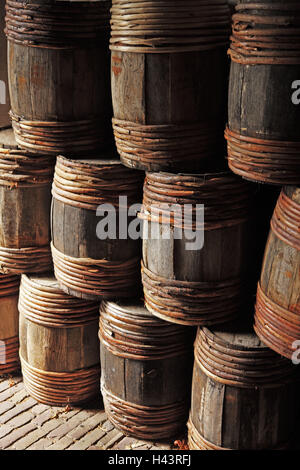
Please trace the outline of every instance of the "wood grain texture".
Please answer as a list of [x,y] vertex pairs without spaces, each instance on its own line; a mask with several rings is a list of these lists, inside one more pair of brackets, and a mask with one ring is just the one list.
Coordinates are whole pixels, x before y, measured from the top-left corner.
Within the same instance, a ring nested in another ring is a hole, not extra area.
[[[79,307],[83,302],[62,292],[59,288],[57,282],[52,275],[42,274],[44,275],[28,275],[26,279],[28,279],[35,292],[34,297],[23,282],[21,288],[22,307],[20,317],[20,355],[30,366],[44,371],[61,372],[71,372],[97,365],[99,361],[99,347],[97,335],[97,326],[98,322],[97,305],[86,302],[82,308],[86,308],[90,305],[94,305],[94,320],[87,323],[81,320]],[[37,308],[41,304],[41,314],[48,316],[49,320],[48,326],[40,323],[38,319],[34,321],[33,317],[28,317],[27,309]],[[51,325],[57,315],[63,323],[64,316],[67,323],[72,315],[73,323],[69,328],[67,324],[60,326]],[[54,300],[50,297],[52,292],[54,298],[59,295],[61,299],[61,304],[57,304],[57,311],[53,305]],[[47,289],[45,293],[44,289],[45,285]],[[25,305],[23,299],[27,299]],[[32,301],[32,306],[28,301]]]
[[192,388],[192,399],[190,421],[200,435],[212,445],[227,449],[244,450],[258,450],[279,448],[288,444],[292,438],[295,427],[298,407],[297,396],[299,392],[299,370],[288,361],[270,350],[254,333],[251,326],[251,315],[244,311],[244,318],[235,323],[212,328],[199,329],[195,344],[195,358]]
[[[297,48],[299,33],[299,14],[297,2],[290,2],[288,13],[284,2],[277,2],[275,7],[273,0],[264,0],[255,4],[245,0],[241,0],[233,17],[233,31],[229,52],[231,59],[228,99],[228,131],[226,135],[228,142],[228,161],[232,171],[249,180],[281,185],[288,184],[299,184],[300,180],[299,145],[300,141],[297,126],[300,116],[300,109],[293,97],[300,72],[299,55]],[[289,21],[280,21],[277,19],[285,17],[289,15]]]
[[[103,394],[105,408],[109,418],[113,424],[127,434],[144,438],[157,438],[170,437],[181,431],[186,423],[189,405],[192,367],[193,359],[192,355],[193,329],[170,324],[156,318],[147,310],[139,299],[130,299],[125,301],[109,302],[103,302],[100,309],[100,326],[99,335],[101,347],[101,386]],[[120,341],[125,346],[124,350],[119,348]]]
[[[227,99],[228,63],[224,48],[220,48],[209,51],[159,54],[112,51],[111,67],[112,73],[112,94],[114,118],[144,125],[189,124],[202,123],[204,127],[211,124],[216,132],[216,143],[214,153],[211,157],[216,160],[222,160],[223,140],[222,131],[225,122]],[[202,169],[207,163],[207,156],[199,154],[192,162],[187,152],[186,158],[180,162],[172,162],[172,158],[167,164],[154,161],[146,165],[143,161],[135,161],[121,157],[124,164],[138,169],[158,171],[163,168],[192,169]]]
[[9,338],[18,337],[19,323],[18,300],[18,295],[8,297],[1,298],[0,309],[0,340],[4,341]]
[[110,117],[109,59],[110,57],[107,48],[94,46],[71,49],[54,49],[29,47],[9,42],[9,79],[12,111],[28,120],[47,121],[73,121],[97,118],[101,117],[106,125]]
[[[255,328],[257,333],[268,346],[289,359],[294,359],[294,351],[297,357],[297,343],[299,339],[300,321],[299,313],[300,303],[300,278],[299,267],[300,263],[299,236],[300,202],[299,187],[289,186],[283,188],[274,212],[269,235],[265,250],[257,296],[255,320]],[[286,212],[290,207],[292,207],[292,212]],[[289,238],[291,232],[295,236]],[[278,220],[280,225],[278,229]]]

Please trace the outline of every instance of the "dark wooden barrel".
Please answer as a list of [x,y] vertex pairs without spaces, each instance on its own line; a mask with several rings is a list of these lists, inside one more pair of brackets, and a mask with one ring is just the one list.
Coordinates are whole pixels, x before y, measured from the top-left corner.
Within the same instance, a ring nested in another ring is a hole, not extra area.
[[157,171],[164,169],[191,170],[197,168],[202,170],[205,161],[218,158],[224,154],[223,133],[227,104],[228,61],[226,55],[226,47],[229,41],[230,23],[230,14],[227,1],[201,0],[197,2],[190,0],[176,2],[176,7],[172,0],[161,2],[141,2],[112,0],[111,34],[110,47],[112,52],[111,65],[113,110],[114,114],[113,125],[115,139],[122,162],[127,166],[138,169]]
[[40,153],[76,155],[97,150],[105,144],[110,136],[111,103],[109,61],[110,57],[108,46],[109,32],[109,10],[111,2],[107,0],[91,1],[30,0],[25,2],[21,0],[6,0],[6,32],[8,39],[8,64],[12,122],[18,144],[26,149]]
[[264,450],[286,448],[292,438],[297,419],[299,384],[299,371],[288,360],[278,355],[263,344],[252,330],[250,320],[244,326],[243,321],[225,326],[198,329],[195,345],[195,357],[192,388],[192,401],[189,422],[189,447],[193,450]]
[[173,437],[182,431],[185,425],[189,409],[191,380],[193,358],[192,349],[194,334],[194,329],[171,324],[155,318],[144,306],[142,301],[130,299],[115,302],[109,301],[103,301],[100,308],[100,329],[99,334],[101,346],[101,387],[105,409],[108,417],[114,426],[126,434],[143,439],[161,439]]
[[0,130],[0,259],[0,272],[7,273],[44,272],[51,270],[52,264],[50,245],[50,223],[51,189],[54,171],[55,159],[51,156],[35,155],[20,149],[16,143],[12,129]]
[[22,275],[19,301],[20,323],[20,356],[25,387],[32,397],[38,401],[49,405],[60,406],[83,403],[96,396],[99,390],[100,371],[99,358],[99,344],[97,336],[97,328],[99,313],[98,303],[79,300],[70,296],[61,291],[53,274]]
[[231,65],[229,89],[229,114],[226,135],[228,146],[228,163],[232,171],[250,180],[282,185],[300,183],[300,139],[298,128],[300,117],[300,105],[293,101],[293,94],[297,92],[296,82],[300,75],[300,13],[298,0],[288,1],[258,0],[254,3],[250,0],[241,0],[236,7],[236,13],[233,17],[233,30],[230,47]]
[[[229,172],[198,175],[162,173],[147,173],[144,189],[143,211],[140,216],[144,219],[143,259],[142,276],[146,307],[155,315],[168,321],[189,325],[206,325],[225,322],[238,315],[241,303],[248,290],[250,273],[253,269],[254,246],[252,186]],[[195,219],[197,208],[199,204],[204,204],[204,223]],[[200,233],[204,233],[204,246],[197,243],[193,246],[189,246],[192,236],[200,237]]]
[[[272,219],[270,232],[266,247],[260,280],[257,293],[255,320],[255,330],[259,337],[271,348],[283,356],[292,359],[294,351],[299,361],[297,350],[300,346],[300,235],[299,231],[300,223],[300,188],[291,186],[285,186],[282,191],[278,200]],[[295,340],[299,343],[294,344]]]
[[0,375],[15,372],[20,368],[19,357],[19,322],[18,301],[20,280],[19,276],[1,274],[0,277]]
[[[143,173],[125,168],[118,159],[100,160],[69,160],[58,156],[52,192],[53,196],[51,221],[52,233],[52,251],[55,274],[63,290],[69,294],[87,299],[96,299],[102,297],[130,297],[140,291],[140,273],[141,241],[129,238],[126,232],[122,239],[119,235],[121,224],[118,217],[121,213],[126,216],[127,209],[131,204],[141,202]],[[110,226],[100,229],[100,225],[112,212],[116,221],[115,231],[110,232]],[[97,207],[102,204],[109,204],[108,212],[97,216]],[[125,202],[119,208],[119,197],[127,197]],[[130,218],[121,226],[127,231]],[[106,236],[104,231],[108,232],[107,239],[99,239],[102,235]]]

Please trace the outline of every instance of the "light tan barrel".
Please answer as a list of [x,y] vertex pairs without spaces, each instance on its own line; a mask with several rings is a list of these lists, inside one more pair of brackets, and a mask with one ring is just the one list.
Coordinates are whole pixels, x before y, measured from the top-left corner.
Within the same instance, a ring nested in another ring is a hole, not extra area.
[[12,129],[0,130],[0,260],[0,272],[19,274],[30,272],[46,272],[52,269],[52,262],[50,246],[50,222],[51,188],[54,171],[55,160],[54,156],[37,155],[21,149],[16,143]]
[[38,401],[51,405],[79,404],[88,401],[99,393],[100,368],[99,361],[99,342],[97,336],[97,329],[99,313],[99,307],[97,303],[79,300],[66,294],[59,289],[57,281],[52,274],[22,275],[19,304],[20,318],[20,356],[25,386],[30,394]]
[[19,337],[18,333],[19,329],[19,322],[18,301],[20,280],[19,276],[1,274],[0,277],[0,375],[17,371],[19,368]]
[[192,400],[189,424],[189,444],[191,449],[206,450],[262,450],[286,448],[293,438],[297,421],[299,386],[299,370],[286,359],[278,355],[261,342],[251,327],[252,319],[242,320],[217,327],[199,328],[195,344],[195,356],[192,391]]

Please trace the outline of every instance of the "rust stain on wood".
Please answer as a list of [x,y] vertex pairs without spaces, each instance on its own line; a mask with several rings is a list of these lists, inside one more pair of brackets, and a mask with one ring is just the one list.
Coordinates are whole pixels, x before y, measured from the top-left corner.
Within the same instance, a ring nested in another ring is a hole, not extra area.
[[19,89],[23,90],[26,85],[26,80],[24,76],[20,75],[18,78],[18,81]]
[[112,70],[115,76],[121,75],[120,74],[122,70],[122,69],[121,67],[113,66],[112,65]]
[[35,85],[42,86],[45,82],[45,72],[44,68],[37,64],[34,64],[32,68],[31,80]]
[[122,63],[122,58],[121,57],[113,56],[112,57],[112,61],[116,62],[117,63]]

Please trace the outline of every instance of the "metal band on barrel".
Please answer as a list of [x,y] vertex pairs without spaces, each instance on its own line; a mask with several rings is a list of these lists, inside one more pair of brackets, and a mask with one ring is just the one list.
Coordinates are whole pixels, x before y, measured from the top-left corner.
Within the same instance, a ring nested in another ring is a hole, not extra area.
[[80,369],[73,372],[56,372],[40,370],[32,366],[21,357],[21,362],[22,370],[25,387],[31,396],[40,402],[55,406],[63,406],[69,404],[77,404],[86,402],[98,394],[99,390],[100,370],[100,366],[98,365],[85,369]]
[[242,354],[240,358],[236,349],[231,348],[229,343],[220,355],[218,348],[218,343],[216,335],[211,339],[205,334],[204,329],[199,329],[195,343],[195,361],[205,375],[220,383],[241,388],[248,388],[267,387],[265,388],[277,387],[295,378],[295,368],[288,360],[277,355],[267,347],[258,351],[258,358],[255,351],[249,349],[248,354]]
[[110,204],[117,210],[121,209],[120,205],[119,196],[127,196],[127,206],[122,208],[127,210],[127,207],[138,202],[139,192],[142,192],[142,185],[143,179],[141,173],[124,167],[121,163],[117,164],[105,164],[99,165],[87,164],[83,161],[72,161],[58,156],[55,171],[52,189],[52,194],[54,198],[66,204],[85,209],[97,211],[96,210],[100,204]]
[[206,122],[186,124],[144,125],[137,123],[113,118],[112,121],[116,145],[122,161],[130,163],[139,162],[145,165],[152,164],[156,164],[170,166],[187,161],[202,160],[214,156],[222,151],[223,140],[222,137],[222,129],[212,124]]
[[[167,223],[174,227],[193,230],[215,230],[240,224],[248,220],[251,216],[251,198],[253,194],[250,185],[231,174],[221,173],[202,175],[176,175],[165,173],[156,173],[152,172],[147,174],[144,185],[143,206],[139,218],[158,223]],[[198,204],[204,204],[204,223],[196,218]],[[221,202],[217,196],[220,192],[227,195]]]
[[275,235],[290,246],[295,249],[299,251],[300,249],[300,204],[294,201],[286,195],[283,188],[280,195],[275,208],[271,222],[271,228]]
[[50,246],[18,248],[12,248],[0,247],[0,273],[10,273],[21,274],[25,272],[46,272],[52,270],[52,260]]
[[98,303],[85,301],[69,296],[57,288],[47,287],[34,282],[34,281],[26,276],[22,276],[18,309],[25,319],[48,328],[74,328],[83,326],[92,323],[97,323],[99,315],[98,311],[99,309]]
[[266,3],[254,3],[240,4],[236,6],[236,14],[233,15],[233,26],[232,30],[231,43],[229,51],[232,61],[242,64],[255,65],[260,64],[281,65],[288,64],[286,65],[300,64],[300,12],[299,5],[285,2],[272,4]]
[[230,31],[230,13],[227,3],[223,0],[211,0],[201,1],[187,0],[179,5],[172,0],[166,0],[159,2],[142,0],[138,1],[113,0],[112,7],[110,49],[116,51],[146,53],[171,53],[193,51],[204,51],[227,45]]
[[188,441],[189,449],[192,450],[219,450],[217,451],[224,450],[234,450],[227,448],[218,446],[206,440],[198,431],[192,421],[191,417],[191,415],[187,424],[188,430]]
[[100,322],[99,337],[105,348],[115,355],[135,360],[161,360],[163,359],[191,353],[192,335],[183,327],[158,320],[156,317],[142,316],[135,317],[122,312],[122,316],[113,310],[106,302],[102,302],[100,309]]
[[19,291],[20,281],[20,277],[15,275],[0,274],[0,298],[16,295],[18,295]]
[[246,136],[227,128],[224,135],[227,140],[228,154],[228,163],[231,170],[235,173],[245,178],[268,183],[281,184],[300,184],[300,142],[281,141],[262,139]]
[[267,296],[263,291],[259,282],[257,291],[256,302],[255,323],[254,327],[257,334],[267,345],[283,356],[291,359],[294,350],[292,346],[294,341],[298,340],[300,336],[300,315],[295,306],[291,306],[290,309],[285,308],[279,305]]
[[55,158],[47,156],[40,156],[31,155],[17,148],[13,149],[0,146],[0,185],[12,188],[50,185],[53,179],[55,162]]
[[221,323],[232,319],[236,317],[240,308],[243,290],[243,282],[239,279],[231,279],[227,281],[219,282],[194,282],[169,279],[164,278],[155,274],[146,268],[142,262],[142,279],[147,309],[155,315],[165,320],[172,320],[184,325],[195,325]]
[[138,257],[123,261],[110,261],[105,259],[97,260],[86,258],[76,258],[65,255],[58,250],[51,244],[55,275],[61,285],[77,291],[97,297],[108,296],[128,297],[130,292],[133,297],[139,288],[140,266],[140,260]]
[[101,389],[106,412],[111,422],[119,429],[127,434],[139,436],[139,438],[150,439],[159,438],[157,439],[169,438],[182,430],[188,411],[188,400],[166,405],[154,406],[144,406],[129,402],[122,399],[106,389],[102,382]]
[[65,152],[69,152],[72,154],[81,154],[85,152],[92,152],[92,154],[100,148],[106,145],[109,132],[106,132],[105,126],[103,120],[96,118],[92,120],[72,121],[67,122],[55,121],[30,121],[16,115],[10,110],[10,114],[17,144],[31,152],[36,153],[41,153],[52,154],[56,156]]
[[42,2],[6,0],[6,27],[5,31],[9,40],[18,44],[34,47],[50,48],[52,49],[78,47],[87,41],[92,43],[99,40],[108,41],[109,29],[109,15],[110,1],[86,2],[76,2],[64,1],[54,2],[48,5]]

